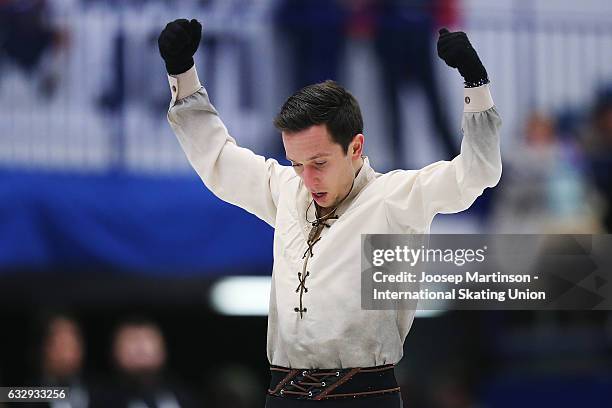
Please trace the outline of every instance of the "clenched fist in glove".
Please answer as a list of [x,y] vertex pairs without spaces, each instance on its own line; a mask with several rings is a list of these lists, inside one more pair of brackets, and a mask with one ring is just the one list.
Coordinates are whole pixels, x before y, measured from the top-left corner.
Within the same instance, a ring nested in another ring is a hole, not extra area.
[[438,31],[440,35],[437,44],[437,48],[438,56],[445,61],[446,64],[453,68],[457,68],[464,79],[466,87],[475,87],[485,84],[489,82],[487,73],[481,61],[464,32],[449,32],[447,28],[443,28]]
[[167,24],[158,37],[158,44],[160,53],[165,62],[167,72],[171,75],[177,75],[185,72],[191,68],[194,64],[193,56],[198,48],[201,39],[202,27],[200,23],[196,20],[177,19]]

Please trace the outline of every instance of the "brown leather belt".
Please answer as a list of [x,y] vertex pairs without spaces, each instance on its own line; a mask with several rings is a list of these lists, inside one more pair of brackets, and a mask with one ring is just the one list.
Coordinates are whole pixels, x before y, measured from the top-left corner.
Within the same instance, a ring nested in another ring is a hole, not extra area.
[[276,366],[271,366],[271,383],[267,393],[272,396],[296,399],[323,400],[331,399],[371,397],[391,393],[398,393],[400,389],[394,376],[394,364],[380,366],[359,368],[335,369],[295,369]]

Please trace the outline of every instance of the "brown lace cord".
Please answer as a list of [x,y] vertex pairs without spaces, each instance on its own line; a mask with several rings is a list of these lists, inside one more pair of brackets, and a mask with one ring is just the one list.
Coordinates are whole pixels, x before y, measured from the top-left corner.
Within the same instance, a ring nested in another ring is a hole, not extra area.
[[353,368],[343,377],[318,395],[313,399],[317,400],[321,400],[339,386],[345,383],[356,374],[360,371],[360,368]]
[[294,312],[300,313],[300,318],[303,318],[303,313],[307,312],[307,308],[303,306],[303,294],[308,292],[308,288],[306,286],[306,278],[311,274],[306,270],[309,258],[314,255],[312,250],[315,244],[321,239],[320,236],[322,231],[325,227],[329,228],[332,226],[326,223],[326,221],[332,219],[337,219],[339,218],[335,213],[337,206],[331,212],[324,216],[316,219],[313,222],[306,220],[311,223],[312,227],[307,240],[308,247],[305,252],[302,259],[304,259],[304,264],[302,272],[298,272],[298,278],[299,284],[296,289],[296,293],[299,292],[299,307],[294,307]]
[[391,393],[399,392],[401,389],[401,387],[395,387],[393,388],[373,391],[359,392],[353,393],[335,394],[326,396],[325,399],[352,397],[354,398],[359,396],[384,394]]
[[[296,294],[298,291],[300,294],[300,304],[298,309],[298,307],[294,308],[294,311],[300,313],[300,318],[303,318],[303,312],[307,312],[307,308],[303,307],[302,299],[303,293],[307,293],[308,291],[307,287],[305,286],[306,282],[306,278],[309,276],[309,272],[307,270],[304,274],[300,272],[298,274],[299,284],[296,290]],[[305,271],[306,263],[305,263],[304,267],[304,271]]]
[[310,254],[311,257],[314,256],[312,249],[317,242],[321,239],[320,236],[321,233],[324,228],[329,228],[332,226],[324,222],[330,219],[338,219],[339,217],[334,215],[324,219],[316,220],[311,223],[312,228],[309,234],[307,242],[308,247],[303,255],[302,259],[306,258],[307,254]]
[[302,274],[300,271],[298,274],[299,284],[295,292],[297,293],[298,292],[301,290],[303,290],[305,294],[306,293],[308,292],[308,288],[305,286],[306,278],[310,275],[308,271],[307,271],[305,275],[302,278]]
[[[273,394],[277,392],[292,378],[300,371],[298,370],[288,370],[288,372],[286,376],[278,383],[276,387],[272,390],[268,389],[269,393]],[[277,370],[280,371],[286,371],[284,370]]]
[[327,371],[321,370],[300,370],[271,367],[271,370],[277,370],[288,374],[281,381],[283,387],[275,386],[273,390],[269,390],[270,395],[290,395],[315,400],[322,400],[344,398],[354,398],[371,395],[386,394],[401,391],[399,386],[389,388],[372,390],[371,389],[354,392],[335,393],[338,388],[349,381],[356,375],[362,373],[374,373],[392,370],[394,366],[392,363],[382,366],[343,369],[337,370],[328,369]]
[[[281,389],[281,394],[285,394],[312,397],[314,391],[327,385],[325,381],[328,377],[335,377],[339,375],[339,371],[334,371],[314,373],[307,373],[305,370],[301,376],[311,381],[303,381],[291,380],[288,385],[286,381],[284,382],[285,388]],[[347,374],[346,379],[342,378],[338,383],[343,383],[352,377],[359,369],[355,369]],[[329,391],[333,390],[337,386],[331,386]],[[327,390],[319,395],[324,395],[328,394]],[[298,390],[285,389],[289,387],[292,387]],[[278,390],[279,386],[274,389]]]

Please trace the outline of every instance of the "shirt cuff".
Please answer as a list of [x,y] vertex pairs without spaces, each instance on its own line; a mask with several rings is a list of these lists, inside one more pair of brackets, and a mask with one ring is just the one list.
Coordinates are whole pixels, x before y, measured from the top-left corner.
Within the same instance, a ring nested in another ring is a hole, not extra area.
[[197,71],[195,65],[185,72],[177,75],[168,75],[168,80],[172,96],[171,104],[173,104],[177,101],[193,94],[199,90],[202,86],[198,77]]
[[480,112],[485,111],[493,107],[494,105],[490,91],[489,84],[486,84],[481,86],[472,88],[465,88],[464,91],[465,98],[464,99],[464,112]]

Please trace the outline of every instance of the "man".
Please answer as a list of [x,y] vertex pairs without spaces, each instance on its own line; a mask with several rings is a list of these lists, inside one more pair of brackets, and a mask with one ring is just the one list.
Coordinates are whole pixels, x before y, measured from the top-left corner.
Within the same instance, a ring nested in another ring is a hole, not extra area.
[[437,162],[419,170],[396,170],[383,175],[374,171],[363,153],[364,140],[362,118],[357,101],[345,89],[330,81],[305,87],[287,99],[275,121],[293,169],[239,147],[227,131],[199,81],[193,59],[201,37],[201,25],[195,19],[170,22],[159,36],[159,48],[166,65],[172,96],[168,120],[189,160],[208,188],[223,200],[241,207],[275,227],[274,262],[269,311],[267,350],[272,379],[267,398],[267,407],[298,407],[316,405],[322,407],[401,407],[401,400],[392,367],[402,358],[404,340],[414,319],[414,310],[362,310],[360,299],[360,235],[366,233],[428,233],[434,214],[463,211],[487,188],[496,185],[502,173],[498,134],[501,121],[489,94],[487,73],[465,34],[441,29],[437,53],[449,66],[458,68],[466,82],[463,124],[464,137],[460,154],[451,161]]
[[72,408],[87,408],[92,406],[92,400],[96,396],[90,381],[84,376],[83,369],[85,357],[85,342],[81,328],[76,318],[65,312],[51,312],[42,316],[41,325],[42,333],[36,335],[36,341],[40,341],[40,371],[32,383],[35,386],[61,386],[70,388],[68,401],[41,403],[35,402],[25,405],[26,407],[53,408],[68,406]]
[[180,383],[173,380],[168,374],[166,369],[167,355],[165,338],[161,328],[154,322],[146,318],[132,317],[121,322],[117,327],[113,335],[112,355],[114,364],[117,370],[117,376],[113,386],[96,402],[95,407],[138,408],[186,408],[200,406]]

